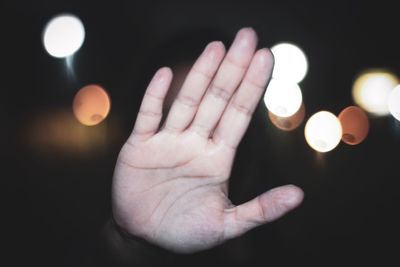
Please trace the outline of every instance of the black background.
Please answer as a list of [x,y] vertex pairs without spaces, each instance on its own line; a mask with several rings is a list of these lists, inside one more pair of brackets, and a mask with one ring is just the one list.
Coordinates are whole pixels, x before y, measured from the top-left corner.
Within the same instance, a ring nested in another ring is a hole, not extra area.
[[[336,114],[352,103],[351,86],[358,73],[367,68],[386,68],[400,75],[400,58],[399,15],[395,3],[355,1],[322,1],[311,3],[300,1],[239,1],[235,3],[218,1],[115,1],[16,1],[0,4],[1,12],[0,102],[1,185],[3,210],[1,218],[6,266],[101,266],[103,257],[98,248],[102,246],[99,234],[110,214],[110,188],[114,165],[120,148],[130,133],[147,82],[158,67],[174,64],[184,59],[191,62],[207,42],[218,39],[229,45],[238,29],[251,25],[259,33],[259,47],[269,47],[281,41],[295,42],[306,52],[309,62],[309,73],[301,84],[308,117],[320,110],[328,110]],[[292,132],[280,132],[269,121],[265,106],[261,103],[237,154],[231,181],[231,199],[238,205],[275,186],[292,183],[304,188],[306,198],[300,208],[274,223],[258,228],[217,248],[182,258],[182,265],[216,264],[220,266],[255,263],[265,266],[285,266],[291,264],[318,266],[373,263],[383,266],[390,262],[398,265],[398,206],[400,125],[392,117],[370,118],[371,129],[366,142],[354,147],[343,144],[331,152],[319,156],[305,143],[304,125]],[[101,130],[105,141],[98,147],[83,151],[75,147],[68,149],[56,146],[35,145],[32,124],[47,114],[71,114],[71,102],[77,90],[88,83],[98,83],[107,89],[112,100],[112,108],[108,118],[100,125],[83,130],[93,134]],[[86,31],[85,42],[74,58],[73,75],[67,71],[64,60],[52,58],[44,50],[41,39],[43,28],[53,16],[66,12],[75,14],[83,21]]]

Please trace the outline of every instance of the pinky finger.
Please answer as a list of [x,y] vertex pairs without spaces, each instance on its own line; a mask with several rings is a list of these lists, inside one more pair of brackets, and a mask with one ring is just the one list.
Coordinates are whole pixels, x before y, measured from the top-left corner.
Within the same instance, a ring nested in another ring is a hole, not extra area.
[[135,124],[134,129],[132,135],[137,138],[144,140],[150,137],[156,133],[159,127],[162,116],[163,103],[166,95],[168,91],[172,78],[172,71],[167,67],[163,67],[157,71],[146,90]]

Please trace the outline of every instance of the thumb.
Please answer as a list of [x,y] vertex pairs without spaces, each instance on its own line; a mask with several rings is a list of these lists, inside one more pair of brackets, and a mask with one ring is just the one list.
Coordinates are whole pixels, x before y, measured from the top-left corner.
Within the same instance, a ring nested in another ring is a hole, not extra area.
[[295,208],[302,202],[304,195],[303,191],[299,187],[292,185],[287,185],[272,189],[249,201],[233,208],[227,209],[225,211],[225,233],[225,238],[228,239],[236,237],[244,233],[257,226],[276,220],[291,210]]

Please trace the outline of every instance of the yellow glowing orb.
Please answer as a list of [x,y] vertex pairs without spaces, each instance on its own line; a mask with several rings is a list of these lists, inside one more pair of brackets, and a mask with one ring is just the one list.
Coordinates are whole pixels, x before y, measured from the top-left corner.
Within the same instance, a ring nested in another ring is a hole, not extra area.
[[84,41],[85,35],[85,30],[83,24],[80,19],[73,15],[63,14],[55,17],[48,22],[43,32],[43,43],[46,50],[51,56],[59,58],[67,57],[75,53],[82,45]]
[[400,121],[400,86],[398,86],[390,93],[388,103],[388,107],[390,112],[393,116],[395,118]]
[[327,152],[332,150],[339,144],[342,137],[342,127],[340,122],[338,118],[333,114],[327,111],[320,111],[309,118],[306,124],[305,129],[305,136],[306,140],[310,147],[319,152]]
[[90,126],[98,124],[106,118],[109,112],[111,106],[109,97],[107,93],[103,88],[98,85],[87,85],[79,90],[75,96],[73,102],[73,110],[74,114],[78,121],[85,125]]
[[264,97],[264,101],[266,106],[270,112],[277,116],[282,117],[289,117],[293,115],[300,109],[302,102],[302,95],[300,87],[295,83],[285,81],[276,79],[272,79],[269,84],[265,93]]
[[297,83],[301,82],[307,74],[308,66],[308,62],[304,52],[297,46],[293,44],[287,43],[280,43],[270,48],[274,56],[274,68],[272,76],[273,78],[285,80]]
[[388,71],[382,70],[371,70],[363,73],[359,76],[354,83],[352,91],[353,98],[356,104],[358,105],[366,111],[374,115],[380,116],[389,115],[388,101],[388,97],[390,93],[397,84],[398,86],[398,78],[392,73]]

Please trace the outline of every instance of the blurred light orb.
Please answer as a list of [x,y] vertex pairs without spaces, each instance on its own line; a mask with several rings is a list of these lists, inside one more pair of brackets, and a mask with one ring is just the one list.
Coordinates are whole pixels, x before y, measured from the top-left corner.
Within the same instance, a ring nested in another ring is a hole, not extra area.
[[268,110],[268,115],[272,123],[279,129],[285,131],[290,131],[294,130],[300,126],[304,119],[305,115],[305,107],[303,102],[299,110],[293,115],[289,117],[280,117],[275,115],[269,111]]
[[[33,114],[27,123],[26,127],[24,139],[31,148],[38,153],[44,156],[56,157],[60,156],[62,157],[70,155],[77,156],[83,156],[98,155],[107,145],[108,138],[110,133],[106,124],[99,125],[99,127],[87,127],[78,122],[75,118],[71,110],[57,108],[55,109],[47,110],[39,113]],[[112,129],[118,128],[118,125],[113,125]]]
[[93,85],[88,85],[80,89],[75,96],[73,102],[73,111],[75,116],[79,122],[87,126],[92,126],[98,124],[106,118],[109,112],[111,106],[109,97],[107,93],[103,88],[98,85],[91,84]]
[[395,118],[399,121],[400,121],[400,85],[396,87],[393,89],[389,96],[388,103],[388,108],[390,112],[393,116]]
[[342,127],[340,122],[338,118],[333,114],[327,111],[320,111],[311,116],[307,122],[305,128],[305,136],[306,140],[310,147],[319,152],[327,152],[332,150],[339,144],[342,137]]
[[82,45],[84,41],[85,37],[85,30],[83,24],[79,18],[73,15],[67,14],[62,14],[64,15],[59,15],[50,20],[45,27],[43,34],[43,43],[46,50],[51,56],[58,58],[62,58],[70,56],[76,52]]
[[308,70],[308,62],[304,52],[297,46],[293,44],[287,43],[279,43],[271,48],[272,54],[273,52],[275,62],[273,71],[272,76],[274,78],[291,81],[291,82],[298,83],[302,81],[306,75]]
[[266,106],[270,112],[279,117],[289,117],[295,114],[299,110],[302,103],[302,95],[300,87],[295,83],[285,81],[276,79],[271,79],[264,96],[264,101]]
[[341,111],[338,117],[341,123],[343,131],[342,140],[345,143],[351,145],[356,145],[360,143],[367,137],[369,130],[369,122],[367,114],[360,108],[355,106],[350,106]]
[[382,70],[371,70],[365,72],[358,76],[358,77],[354,83],[352,91],[353,98],[356,104],[358,105],[366,111],[374,115],[380,116],[389,115],[388,100],[389,94],[398,83],[398,78],[392,73],[388,71]]

